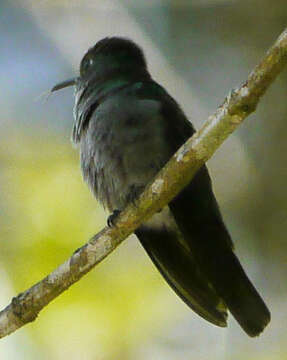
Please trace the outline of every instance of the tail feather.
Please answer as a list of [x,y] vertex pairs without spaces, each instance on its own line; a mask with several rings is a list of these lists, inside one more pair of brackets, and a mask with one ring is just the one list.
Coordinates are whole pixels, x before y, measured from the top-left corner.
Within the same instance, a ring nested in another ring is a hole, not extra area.
[[223,327],[226,327],[227,312],[224,304],[210,285],[205,277],[200,272],[191,254],[180,242],[178,238],[178,234],[165,226],[158,227],[143,225],[136,230],[136,234],[143,246],[162,275],[169,284],[181,299],[199,315],[215,325]]
[[249,336],[256,336],[261,333],[270,320],[270,312],[259,294],[245,273],[238,259],[234,253],[230,236],[223,222],[214,196],[212,192],[209,177],[205,168],[203,168],[194,179],[192,183],[179,194],[170,204],[170,209],[183,236],[200,269],[212,285],[219,297],[221,297],[228,308],[241,326]]

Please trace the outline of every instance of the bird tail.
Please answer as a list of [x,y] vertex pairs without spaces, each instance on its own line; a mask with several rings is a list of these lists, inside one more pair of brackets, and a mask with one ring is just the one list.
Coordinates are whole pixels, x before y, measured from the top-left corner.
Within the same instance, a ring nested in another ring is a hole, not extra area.
[[212,190],[209,176],[205,167],[203,167],[193,180],[191,184],[182,191],[169,205],[170,209],[181,232],[184,238],[188,243],[190,251],[193,255],[196,262],[201,271],[210,282],[217,295],[221,298],[240,325],[250,337],[259,335],[270,321],[270,312],[259,294],[245,273],[238,259],[234,253],[231,239],[222,219],[214,196]]

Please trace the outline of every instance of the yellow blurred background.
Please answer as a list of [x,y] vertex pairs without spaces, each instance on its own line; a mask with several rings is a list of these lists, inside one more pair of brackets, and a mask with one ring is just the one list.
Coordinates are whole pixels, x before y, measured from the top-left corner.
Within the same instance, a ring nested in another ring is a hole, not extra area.
[[[107,216],[82,181],[77,150],[72,147],[69,140],[72,125],[73,91],[68,89],[55,94],[45,101],[37,97],[58,82],[77,74],[79,61],[87,48],[103,37],[111,35],[127,36],[141,45],[146,53],[151,73],[178,101],[197,128],[202,124],[230,90],[245,80],[248,73],[286,25],[287,13],[286,1],[254,0],[132,1],[124,0],[104,1],[2,0],[0,6],[0,38],[1,42],[0,69],[0,170],[0,306],[5,307],[15,295],[29,287],[49,273],[105,225]],[[271,309],[272,322],[258,339],[249,339],[230,316],[229,327],[225,329],[217,328],[195,315],[166,285],[134,237],[127,240],[101,264],[43,310],[37,320],[0,341],[0,359],[16,360],[37,359],[129,360],[210,359],[287,359],[287,306],[287,238],[287,148],[286,144],[287,120],[287,75],[285,71],[262,100],[256,113],[222,146],[209,163],[216,194],[241,261]]]

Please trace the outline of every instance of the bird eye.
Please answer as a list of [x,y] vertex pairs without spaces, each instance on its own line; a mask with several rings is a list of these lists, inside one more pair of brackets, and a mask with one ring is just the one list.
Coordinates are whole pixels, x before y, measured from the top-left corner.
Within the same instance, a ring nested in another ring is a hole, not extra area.
[[94,59],[90,57],[87,57],[87,58],[83,60],[81,67],[81,75],[85,74],[94,63]]

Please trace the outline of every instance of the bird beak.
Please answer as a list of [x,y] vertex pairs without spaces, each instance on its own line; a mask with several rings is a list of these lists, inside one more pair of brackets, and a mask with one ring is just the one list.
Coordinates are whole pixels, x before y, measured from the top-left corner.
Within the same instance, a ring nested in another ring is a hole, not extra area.
[[50,90],[50,93],[54,92],[61,89],[71,86],[76,84],[78,78],[72,78],[57,84]]

